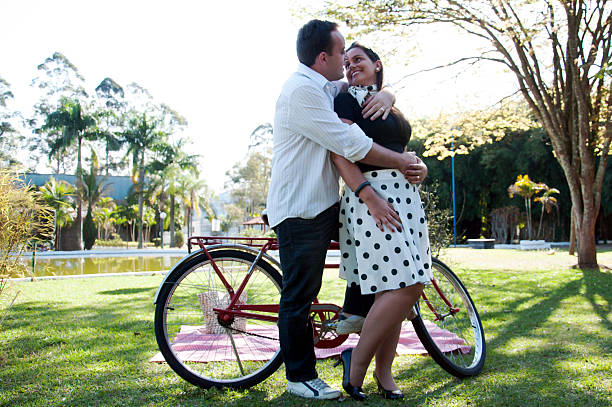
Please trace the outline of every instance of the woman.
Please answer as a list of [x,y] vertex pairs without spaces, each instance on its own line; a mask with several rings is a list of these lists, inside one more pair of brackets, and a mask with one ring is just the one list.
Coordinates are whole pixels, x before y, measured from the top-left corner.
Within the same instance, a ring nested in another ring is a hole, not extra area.
[[[340,230],[341,270],[350,288],[359,286],[361,294],[375,294],[375,300],[366,317],[357,347],[342,352],[341,360],[344,368],[343,387],[351,397],[360,401],[366,398],[361,388],[369,363],[376,357],[374,377],[384,398],[399,399],[403,397],[393,378],[391,369],[403,321],[409,316],[424,287],[431,280],[429,243],[424,211],[415,183],[422,181],[422,171],[415,170],[403,175],[398,170],[351,163],[342,157],[332,155],[333,161],[347,185],[341,200]],[[336,97],[335,108],[340,118],[348,122],[355,122],[377,143],[398,152],[403,152],[411,133],[409,124],[395,107],[386,120],[365,120],[361,115],[361,104],[383,84],[383,66],[377,54],[370,49],[354,42],[346,52],[345,61],[346,74],[349,84],[349,92]]]

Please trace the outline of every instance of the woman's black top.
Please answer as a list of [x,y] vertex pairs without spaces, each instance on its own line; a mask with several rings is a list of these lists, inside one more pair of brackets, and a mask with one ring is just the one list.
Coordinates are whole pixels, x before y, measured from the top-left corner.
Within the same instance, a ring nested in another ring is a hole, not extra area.
[[[340,118],[344,118],[350,120],[358,125],[368,137],[372,138],[375,143],[394,151],[402,153],[408,140],[405,140],[405,136],[401,134],[398,121],[393,114],[389,114],[386,120],[382,120],[380,117],[373,121],[369,119],[364,119],[362,115],[362,108],[354,97],[348,93],[341,93],[335,98],[334,105],[334,109]],[[362,172],[389,168],[391,167],[380,167],[356,162]]]

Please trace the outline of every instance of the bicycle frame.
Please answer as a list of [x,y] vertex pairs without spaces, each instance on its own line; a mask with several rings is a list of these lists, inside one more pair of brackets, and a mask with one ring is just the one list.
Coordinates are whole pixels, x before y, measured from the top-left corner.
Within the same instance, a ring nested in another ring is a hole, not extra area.
[[[247,311],[254,311],[278,315],[279,304],[252,305],[239,303],[239,299],[243,292],[257,263],[263,258],[271,262],[281,270],[280,263],[266,252],[270,250],[278,250],[278,243],[276,238],[248,237],[191,236],[188,240],[187,245],[189,254],[186,258],[193,255],[192,249],[195,245],[206,255],[215,271],[230,295],[230,302],[226,308],[212,308],[219,315],[219,321],[230,325],[234,318],[241,317],[277,323],[278,317],[274,315],[255,314]],[[210,251],[225,248],[237,249],[249,252],[255,255],[255,259],[241,284],[236,290],[229,284],[211,256]],[[442,320],[459,312],[459,308],[452,305],[438,285],[436,280],[432,279],[432,285],[440,297],[448,307],[448,312],[440,313],[427,298],[426,293],[421,294],[422,299],[435,316],[435,321]],[[325,310],[327,306],[332,304],[320,304],[314,299],[312,311]],[[339,250],[339,242],[332,241],[328,250]],[[326,263],[324,268],[339,268],[339,263]],[[159,293],[159,288],[155,301]]]

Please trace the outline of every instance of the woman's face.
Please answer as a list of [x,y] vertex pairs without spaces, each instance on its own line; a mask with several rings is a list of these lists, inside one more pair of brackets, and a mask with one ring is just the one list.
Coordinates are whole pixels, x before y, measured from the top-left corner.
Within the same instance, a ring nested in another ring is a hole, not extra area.
[[345,72],[349,85],[358,85],[363,86],[376,84],[376,69],[380,69],[382,65],[380,61],[373,62],[360,47],[356,47],[349,50],[345,55]]

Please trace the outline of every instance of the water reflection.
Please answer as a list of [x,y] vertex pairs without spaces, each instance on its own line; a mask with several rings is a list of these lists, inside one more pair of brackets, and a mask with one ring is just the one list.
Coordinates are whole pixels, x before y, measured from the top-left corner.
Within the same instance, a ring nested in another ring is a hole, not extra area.
[[60,259],[48,258],[37,258],[34,276],[38,277],[45,276],[78,275],[83,274],[121,273],[128,272],[146,272],[167,271],[177,262],[183,257],[181,256],[127,256],[123,257],[106,257],[64,258]]

